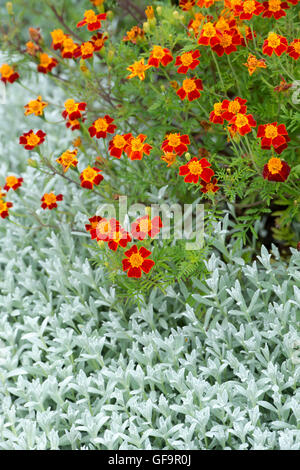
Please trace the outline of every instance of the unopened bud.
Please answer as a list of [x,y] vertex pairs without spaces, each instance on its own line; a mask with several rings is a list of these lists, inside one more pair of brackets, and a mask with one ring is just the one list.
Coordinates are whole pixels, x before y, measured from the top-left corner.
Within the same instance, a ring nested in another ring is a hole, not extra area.
[[157,6],[156,9],[157,14],[160,15],[162,14],[162,7],[161,6]]
[[6,4],[6,8],[9,15],[13,15],[14,14],[13,10],[13,6],[12,2],[7,2]]
[[34,160],[30,158],[27,160],[28,165],[34,168],[37,168],[37,162]]
[[150,31],[150,25],[148,21],[143,23],[143,29],[145,33],[146,31],[146,33]]
[[189,161],[191,157],[191,154],[188,152],[186,152],[185,155],[186,160]]

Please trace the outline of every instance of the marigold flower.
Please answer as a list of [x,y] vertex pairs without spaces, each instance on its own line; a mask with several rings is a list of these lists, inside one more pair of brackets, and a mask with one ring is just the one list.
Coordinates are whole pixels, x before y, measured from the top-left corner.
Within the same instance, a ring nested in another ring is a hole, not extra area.
[[248,115],[240,113],[237,113],[232,119],[229,123],[234,131],[236,131],[242,136],[250,132],[251,132],[251,127],[256,127],[256,122],[251,114]]
[[38,51],[40,51],[41,50],[39,45],[36,44],[32,41],[28,41],[26,44],[26,53],[27,53],[32,56],[36,56]]
[[276,153],[280,154],[283,150],[287,148],[287,144],[290,140],[288,133],[284,124],[277,125],[277,122],[269,124],[259,125],[257,133],[257,137],[262,139],[261,142],[261,148],[266,149],[270,149],[272,145]]
[[214,4],[216,0],[198,0],[197,2],[197,6],[201,7],[208,8]]
[[[74,120],[68,120],[66,123],[66,127],[71,129],[71,131],[79,130],[80,128],[80,121],[76,119]],[[84,121],[84,119],[81,120]]]
[[76,149],[72,151],[70,150],[66,150],[60,157],[56,159],[56,163],[57,162],[62,165],[64,173],[65,172],[67,172],[70,167],[76,167],[78,163],[78,161],[76,157],[78,152],[78,149]]
[[274,52],[277,56],[281,56],[283,52],[287,51],[288,47],[288,43],[286,38],[275,33],[271,32],[270,32],[267,39],[264,41],[263,46],[263,53],[269,56],[271,56]]
[[179,73],[186,74],[189,69],[193,70],[201,63],[198,59],[201,55],[199,51],[200,50],[196,50],[192,51],[186,52],[176,57],[175,66],[179,66],[178,70],[177,68],[177,73]]
[[104,2],[104,0],[90,0],[91,3],[95,6],[101,6]]
[[23,182],[23,178],[18,178],[14,176],[7,176],[6,179],[6,183],[3,189],[8,192],[10,188],[11,189],[16,190],[21,186]]
[[262,17],[265,17],[270,18],[273,16],[276,20],[284,16],[286,16],[286,12],[284,10],[290,8],[287,2],[283,2],[280,0],[271,0],[263,2],[264,11]]
[[84,14],[84,19],[77,23],[77,28],[87,25],[87,29],[90,31],[94,31],[100,29],[101,27],[101,21],[105,21],[107,16],[106,13],[97,14],[92,10],[86,10]]
[[167,167],[169,167],[175,163],[176,161],[177,154],[173,152],[164,152],[164,153],[161,157],[161,159],[165,161],[167,163]]
[[[192,30],[194,34],[195,39],[196,38],[198,37],[200,32],[199,31],[200,27],[203,23],[205,19],[204,15],[201,13],[195,13],[195,17],[191,20],[190,21],[187,28],[188,28],[189,31]],[[188,34],[190,37],[190,32]]]
[[290,44],[287,51],[288,55],[294,59],[294,60],[298,60],[300,56],[300,39],[294,39]]
[[143,154],[149,155],[152,148],[152,146],[148,144],[144,143],[147,137],[147,136],[143,134],[139,134],[136,138],[131,135],[129,136],[127,145],[124,149],[124,151],[131,160],[142,160],[143,156]]
[[217,37],[217,33],[216,29],[213,24],[213,23],[209,21],[205,24],[203,26],[201,30],[200,36],[198,40],[198,44],[207,46],[212,44],[211,43],[212,39],[216,38]]
[[176,93],[180,98],[182,100],[186,98],[187,97],[190,102],[200,97],[201,95],[200,91],[199,90],[203,91],[203,85],[201,80],[200,79],[192,78],[187,78],[183,80],[182,87],[178,89]]
[[130,41],[131,43],[136,44],[138,40],[142,40],[144,38],[145,34],[145,32],[141,28],[137,26],[133,26],[129,32],[128,30],[126,34],[123,38],[123,41],[126,42]]
[[64,119],[68,119],[71,121],[73,121],[82,117],[82,112],[84,112],[86,108],[87,104],[84,102],[78,102],[78,103],[73,99],[69,99],[64,103],[65,109],[62,113],[62,115]]
[[161,219],[158,215],[151,220],[148,214],[144,216],[139,218],[131,224],[131,232],[134,238],[139,240],[143,240],[147,237],[154,238],[158,233],[159,235],[160,230],[163,226]]
[[29,27],[28,30],[29,35],[33,42],[38,43],[41,39],[40,28],[37,28]]
[[123,268],[124,272],[128,271],[127,276],[135,278],[141,278],[142,272],[149,273],[155,264],[154,260],[147,259],[152,253],[144,247],[142,247],[139,250],[135,244],[131,248],[124,253],[127,258],[122,260]]
[[43,101],[41,96],[37,96],[39,97],[35,100],[32,100],[27,104],[24,106],[25,110],[24,114],[27,116],[27,115],[34,114],[37,116],[41,116],[45,107],[48,106],[48,103]]
[[33,132],[33,130],[28,131],[30,132],[24,133],[21,137],[20,135],[19,142],[22,146],[23,145],[26,150],[31,150],[37,146],[37,145],[41,145],[44,142],[46,134],[42,131],[40,130],[36,133]]
[[209,118],[210,121],[214,123],[222,124],[224,123],[223,112],[222,103],[220,102],[218,102],[214,104],[214,108],[213,111],[211,111]]
[[255,0],[247,0],[235,5],[234,9],[234,13],[242,20],[249,20],[254,16],[252,15],[258,16],[264,11],[264,7],[262,4]]
[[53,68],[57,66],[58,62],[55,58],[52,58],[48,56],[49,55],[45,53],[41,53],[39,57],[40,62],[37,68],[40,73],[42,73],[46,74],[52,70]]
[[[92,239],[96,238],[96,232],[95,230],[99,221],[103,218],[99,216],[96,216],[96,215],[91,218],[89,218],[89,220],[90,224],[86,224],[85,227],[88,232],[90,232]],[[93,238],[91,233],[93,229],[95,232],[93,233],[94,237]]]
[[0,68],[1,80],[5,85],[7,82],[12,83],[17,80],[20,76],[19,75],[10,65],[6,64],[2,64]]
[[66,36],[62,43],[61,54],[63,58],[68,58],[70,59],[74,57],[74,53],[77,49],[78,48],[78,44],[75,43],[71,37],[67,36]]
[[202,180],[200,183],[202,187],[200,189],[201,192],[206,194],[207,193],[214,193],[218,191],[219,189],[219,187],[217,185],[218,182],[216,178],[214,178],[208,183]]
[[80,137],[78,137],[74,139],[72,143],[73,146],[76,147],[80,147],[82,145],[82,141]]
[[223,118],[228,121],[231,121],[234,116],[239,113],[244,114],[247,112],[247,105],[246,107],[247,100],[243,99],[237,96],[234,100],[230,101],[226,99],[222,101]]
[[281,75],[281,80],[279,85],[274,87],[274,91],[278,92],[286,92],[290,88],[292,87],[292,83],[287,83],[285,79]]
[[62,201],[63,199],[63,195],[61,194],[56,195],[52,192],[50,193],[45,193],[41,199],[42,202],[41,207],[45,210],[48,208],[50,210],[57,208],[57,201]]
[[158,68],[160,64],[164,66],[166,66],[171,62],[173,61],[173,57],[169,49],[160,47],[162,46],[155,46],[153,48],[148,61],[148,65]]
[[210,43],[212,50],[216,52],[219,57],[223,56],[224,52],[227,56],[228,55],[237,50],[237,45],[241,45],[241,37],[236,29],[232,29],[223,33],[217,32],[217,35],[211,39]]
[[98,186],[103,179],[104,179],[102,175],[98,173],[103,170],[98,169],[100,168],[92,167],[88,166],[87,168],[82,171],[80,175],[81,185],[84,188],[92,190],[94,186]]
[[51,47],[55,50],[61,49],[63,45],[63,43],[66,37],[65,33],[60,29],[55,29],[57,30],[54,30],[50,33],[52,38],[52,42]]
[[195,0],[180,0],[179,3],[179,7],[184,11],[188,11],[192,9],[195,4]]
[[1,199],[0,200],[0,216],[3,220],[4,219],[9,216],[9,208],[13,207],[13,204],[10,202],[6,202]]
[[108,149],[111,156],[115,157],[119,159],[120,159],[123,152],[128,143],[129,138],[132,137],[132,133],[127,133],[129,134],[124,134],[122,135],[118,134],[114,136],[112,140],[109,143]]
[[93,57],[94,51],[95,51],[93,43],[90,41],[88,41],[83,43],[74,51],[73,56],[74,58],[82,57],[83,60],[89,59],[89,58]]
[[117,126],[111,123],[115,120],[108,115],[106,115],[102,118],[99,118],[93,122],[93,124],[88,128],[91,137],[97,136],[95,137],[98,138],[106,138],[107,134],[112,134],[116,131]]
[[197,157],[193,157],[187,164],[180,167],[179,170],[179,175],[185,176],[184,181],[187,183],[198,183],[199,178],[204,181],[208,183],[210,182],[211,178],[214,174],[214,171],[210,168],[211,164],[204,158],[199,161]]
[[154,12],[154,10],[152,6],[147,6],[145,12],[147,19],[150,20],[154,18],[155,17]]
[[95,52],[99,52],[104,46],[105,41],[108,39],[108,36],[109,35],[98,32],[97,34],[91,37],[90,41],[93,45],[94,49]]
[[140,80],[144,80],[145,78],[145,71],[149,69],[152,66],[148,64],[145,65],[144,62],[144,58],[140,60],[135,62],[127,68],[131,73],[130,75],[125,78],[130,79],[137,76]]
[[268,180],[271,181],[284,182],[288,177],[291,169],[287,163],[279,158],[273,157],[272,157],[264,167],[263,172],[263,178]]
[[184,153],[188,151],[188,149],[187,145],[190,145],[190,140],[188,135],[180,135],[180,133],[170,133],[165,136],[165,140],[163,142],[161,146],[161,148],[165,153],[174,151],[178,156],[180,156]]
[[248,58],[246,63],[242,64],[245,65],[248,69],[248,71],[250,76],[254,73],[257,68],[268,68],[264,59],[257,59],[253,54],[249,54]]
[[113,224],[113,228],[114,228],[113,232],[110,234],[108,242],[108,248],[114,251],[116,251],[119,246],[120,246],[125,249],[126,245],[132,241],[130,234],[121,227],[118,221],[115,221],[115,224]]

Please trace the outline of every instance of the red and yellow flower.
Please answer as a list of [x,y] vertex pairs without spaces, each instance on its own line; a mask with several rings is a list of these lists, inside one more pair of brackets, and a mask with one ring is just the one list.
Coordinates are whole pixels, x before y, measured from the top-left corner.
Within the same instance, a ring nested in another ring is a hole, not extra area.
[[192,9],[195,4],[195,0],[180,0],[179,3],[179,7],[184,11],[188,11]]
[[236,99],[230,101],[226,99],[222,101],[223,118],[228,121],[231,121],[234,116],[239,113],[244,114],[246,114],[247,110],[246,102],[248,101],[239,97],[234,98]]
[[76,149],[72,151],[71,150],[67,150],[58,158],[55,160],[61,165],[62,165],[64,173],[65,172],[67,172],[70,167],[76,167],[78,163],[78,161],[76,157],[78,152],[78,149]]
[[214,193],[218,191],[219,189],[219,187],[217,185],[218,182],[216,178],[214,178],[209,182],[201,181],[200,183],[202,187],[200,189],[201,192],[206,194],[207,193]]
[[281,56],[288,48],[288,43],[286,38],[275,33],[271,32],[270,32],[267,39],[264,41],[263,46],[263,53],[269,56],[272,56],[273,52],[278,56]]
[[140,60],[135,62],[126,69],[132,73],[125,78],[129,79],[133,78],[137,76],[140,80],[144,80],[145,78],[145,71],[149,69],[152,66],[148,64],[144,64],[144,58],[143,58]]
[[193,157],[187,164],[180,167],[179,170],[179,175],[185,176],[184,181],[187,183],[198,183],[199,178],[207,183],[210,183],[211,178],[214,174],[214,171],[210,168],[211,164],[204,158],[199,161],[197,157]]
[[143,240],[147,237],[154,238],[158,233],[159,235],[160,230],[163,226],[160,216],[156,216],[151,220],[148,214],[144,216],[139,218],[131,225],[131,232],[134,238],[139,240]]
[[287,51],[288,55],[294,59],[294,60],[298,60],[300,56],[300,39],[294,39],[290,44]]
[[56,195],[52,192],[50,193],[45,193],[41,199],[42,202],[41,207],[45,210],[48,208],[50,210],[57,208],[57,201],[62,201],[63,199],[63,195],[61,194]]
[[125,148],[124,147],[124,151],[131,160],[142,160],[143,156],[143,154],[149,155],[152,148],[152,146],[148,144],[145,143],[147,136],[143,134],[139,134],[136,138],[131,135],[129,136],[127,144]]
[[52,38],[52,42],[51,46],[54,50],[58,50],[62,48],[64,40],[65,40],[66,36],[64,32],[60,29],[55,29],[57,30],[54,30],[50,33]]
[[242,64],[245,65],[248,69],[248,71],[250,76],[255,72],[257,68],[268,68],[264,59],[257,59],[253,54],[249,54],[248,58],[246,63]]
[[39,51],[41,50],[40,46],[36,44],[32,41],[28,41],[26,44],[26,53],[27,53],[32,56],[36,56]]
[[46,134],[42,131],[40,130],[36,133],[33,132],[33,130],[28,131],[30,132],[24,133],[21,137],[20,135],[19,142],[22,146],[23,145],[26,150],[31,150],[37,146],[42,144],[44,142]]
[[229,123],[231,126],[232,130],[237,132],[241,135],[243,136],[248,133],[251,132],[251,127],[256,127],[256,122],[251,114],[248,115],[240,113],[237,113],[232,119]]
[[161,155],[161,160],[165,161],[167,163],[167,167],[169,167],[175,163],[176,161],[177,154],[176,153],[172,151],[173,152],[164,152],[162,156]]
[[245,0],[247,1],[240,2],[234,6],[234,14],[240,18],[242,20],[249,20],[254,16],[252,15],[258,16],[264,11],[264,7],[262,4],[255,0]]
[[198,59],[201,55],[199,51],[200,50],[195,49],[197,50],[186,52],[176,57],[175,66],[178,66],[177,73],[179,73],[186,74],[189,69],[193,70],[201,63]]
[[217,0],[198,0],[197,2],[197,6],[205,8],[208,8],[214,4]]
[[169,63],[173,61],[173,57],[169,49],[161,47],[162,46],[155,45],[152,50],[148,61],[148,65],[158,68],[160,64],[164,66],[164,67],[168,65]]
[[212,22],[208,21],[210,22],[205,23],[202,28],[201,31],[200,36],[198,40],[198,44],[202,45],[207,46],[211,45],[211,41],[216,39],[217,37],[217,32],[215,27]]
[[87,168],[82,171],[80,175],[81,185],[84,188],[92,190],[94,186],[98,186],[103,179],[104,179],[102,175],[100,174],[101,170],[95,167],[92,167],[88,166]]
[[84,19],[77,23],[77,28],[87,25],[87,29],[90,31],[94,31],[100,29],[101,27],[101,21],[105,21],[107,16],[106,13],[97,14],[92,10],[86,10],[84,14]]
[[3,220],[4,219],[9,216],[9,208],[13,207],[13,204],[10,202],[6,202],[2,199],[0,199],[0,216]]
[[41,96],[37,96],[39,97],[35,100],[32,100],[27,104],[24,106],[25,110],[24,114],[27,116],[28,115],[33,114],[37,116],[41,116],[45,107],[48,106],[48,103],[43,101]]
[[23,182],[23,178],[18,178],[14,176],[7,176],[6,179],[6,183],[3,189],[8,192],[10,188],[11,189],[16,190],[21,186]]
[[269,180],[269,181],[284,182],[288,177],[291,169],[287,163],[279,158],[275,157],[272,157],[264,167],[263,172],[263,178]]
[[239,32],[235,29],[231,29],[221,33],[217,31],[216,36],[211,39],[210,43],[212,50],[216,52],[219,57],[223,56],[224,52],[227,56],[228,55],[237,50],[237,45],[241,45],[242,41]]
[[95,52],[99,52],[104,46],[105,41],[108,39],[108,36],[109,35],[98,32],[97,34],[91,37],[90,41],[93,45],[94,49]]
[[182,100],[184,100],[187,96],[187,98],[190,102],[194,100],[199,98],[201,95],[200,91],[204,90],[203,89],[203,85],[201,79],[193,78],[187,78],[183,80],[182,87],[178,89],[176,93],[180,98]]
[[137,42],[138,41],[143,39],[145,35],[145,32],[141,28],[137,26],[133,26],[129,32],[128,30],[126,34],[123,38],[123,41],[126,42],[130,41],[131,43],[136,44]]
[[[76,119],[74,120],[68,120],[66,123],[66,127],[71,129],[72,131],[79,130],[80,128],[80,121]],[[83,119],[82,119],[83,121],[85,120]]]
[[76,103],[74,99],[68,99],[64,104],[65,110],[61,113],[64,118],[64,119],[68,119],[71,121],[82,118],[82,112],[84,112],[86,108],[87,104],[84,102],[77,102]]
[[73,56],[76,58],[80,57],[85,60],[90,58],[93,57],[94,51],[95,51],[93,43],[91,41],[87,41],[87,42],[82,43],[74,52]]
[[139,250],[135,244],[131,248],[124,253],[127,258],[122,260],[123,268],[124,272],[128,271],[127,274],[128,277],[141,278],[142,272],[149,273],[155,264],[153,260],[147,258],[151,255],[151,251],[142,246]]
[[277,122],[269,124],[259,125],[257,133],[257,137],[261,139],[261,149],[270,149],[272,145],[276,153],[279,154],[287,148],[287,144],[290,140],[288,133],[284,124],[277,125]]
[[74,57],[74,54],[78,47],[78,44],[75,43],[71,37],[68,36],[67,35],[63,41],[61,51],[62,58],[66,58],[70,59]]
[[132,133],[127,133],[129,134],[124,134],[122,135],[118,134],[114,136],[112,140],[109,142],[109,146],[108,148],[110,155],[119,159],[120,159],[123,152],[128,143],[129,138],[132,137]]
[[58,62],[55,58],[50,57],[49,55],[45,53],[41,53],[39,56],[39,60],[40,62],[37,68],[38,70],[38,72],[46,74],[49,72],[51,72],[52,69],[57,66]]
[[10,65],[6,64],[2,64],[0,68],[1,80],[5,85],[7,82],[12,83],[17,80],[20,76],[19,75]]
[[218,102],[214,104],[214,108],[213,111],[211,111],[209,118],[210,121],[214,123],[222,124],[224,123],[223,112],[222,102]]
[[[190,21],[188,25],[188,29],[189,31],[192,30],[194,34],[195,39],[196,38],[198,37],[200,32],[199,33],[200,28],[203,23],[205,19],[204,15],[201,13],[195,13],[195,17],[191,20]],[[187,34],[190,35],[190,33]]]
[[168,152],[173,152],[173,151],[179,156],[188,151],[188,149],[187,145],[190,145],[190,140],[188,135],[180,135],[180,133],[170,133],[165,136],[165,140],[163,142],[161,146],[161,148],[165,153]]
[[286,12],[284,10],[288,9],[290,8],[287,2],[284,2],[280,0],[271,0],[267,1],[263,2],[264,11],[262,17],[265,17],[270,18],[273,16],[276,20],[284,16],[286,16]]
[[105,116],[94,121],[92,125],[88,128],[91,137],[97,136],[95,137],[98,138],[106,138],[107,134],[112,134],[116,131],[117,126],[111,123],[115,120],[108,115],[105,115]]

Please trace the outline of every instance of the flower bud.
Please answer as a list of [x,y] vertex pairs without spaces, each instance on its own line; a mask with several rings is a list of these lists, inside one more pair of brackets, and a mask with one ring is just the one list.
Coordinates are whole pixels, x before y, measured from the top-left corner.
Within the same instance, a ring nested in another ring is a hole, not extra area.
[[146,33],[150,31],[150,25],[148,21],[143,23],[143,29],[145,33],[146,31]]
[[11,2],[7,2],[6,4],[6,8],[9,15],[13,15],[14,14],[13,9],[13,3]]
[[162,7],[161,6],[157,6],[156,9],[157,14],[160,15],[162,14]]
[[191,158],[191,154],[188,152],[186,152],[185,155],[186,160],[189,161]]
[[28,165],[34,168],[37,168],[37,162],[34,160],[30,158],[27,160]]

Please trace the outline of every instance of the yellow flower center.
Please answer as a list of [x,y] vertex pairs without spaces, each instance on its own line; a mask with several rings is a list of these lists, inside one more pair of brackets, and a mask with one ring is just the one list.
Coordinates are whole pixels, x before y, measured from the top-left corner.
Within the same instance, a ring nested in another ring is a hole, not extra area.
[[7,205],[5,201],[4,203],[4,201],[0,199],[0,213],[6,211],[7,209]]
[[143,263],[144,259],[139,253],[135,253],[130,256],[129,261],[132,267],[140,267]]
[[41,53],[40,56],[40,64],[45,67],[47,67],[52,61],[52,59],[45,53]]
[[181,61],[184,66],[188,66],[192,64],[193,60],[192,54],[189,52],[187,52],[181,55]]
[[275,48],[280,45],[280,39],[276,33],[270,33],[268,37],[268,45],[273,48]]
[[18,183],[18,179],[14,176],[8,176],[6,179],[6,184],[11,187],[12,187]]
[[113,140],[113,143],[115,147],[119,149],[124,147],[126,143],[126,141],[122,135],[116,135]]
[[269,10],[273,12],[279,11],[281,8],[281,0],[269,0]]
[[58,29],[51,32],[51,34],[52,38],[54,43],[59,43],[63,41],[65,37],[65,36],[64,32],[60,29]]
[[191,174],[196,175],[200,175],[202,173],[203,169],[199,161],[193,161],[189,163],[188,166],[189,169]]
[[154,46],[153,49],[152,53],[153,57],[159,59],[163,58],[165,54],[162,47],[160,46]]
[[86,42],[81,45],[81,51],[83,55],[85,55],[92,54],[94,51],[94,47],[92,43],[90,42]]
[[96,229],[98,233],[106,235],[110,232],[111,228],[111,227],[110,223],[105,220],[103,221],[101,221],[97,224]]
[[113,232],[112,239],[116,242],[118,243],[119,241],[122,237],[122,233],[120,231],[118,232]]
[[236,114],[238,113],[241,107],[239,102],[237,100],[233,100],[235,101],[230,102],[228,108],[229,112]]
[[44,194],[44,202],[48,205],[52,205],[50,204],[56,203],[56,197],[54,193],[50,193],[48,194]]
[[64,105],[67,112],[69,114],[77,110],[78,106],[74,99],[68,99],[65,103]]
[[299,42],[295,42],[293,45],[294,49],[296,53],[300,54],[300,40]]
[[104,133],[107,130],[108,126],[108,124],[104,118],[100,118],[96,120],[94,124],[95,127],[97,132],[103,131]]
[[188,78],[184,80],[182,86],[184,90],[186,93],[190,93],[192,91],[196,89],[196,85],[193,79],[190,79]]
[[138,61],[140,62],[135,62],[133,65],[134,72],[138,75],[141,74],[143,74],[146,69],[146,66],[145,66],[143,61]]
[[273,174],[279,173],[281,170],[283,165],[282,164],[281,160],[278,158],[271,158],[268,163],[268,167],[269,171]]
[[215,103],[214,106],[214,113],[217,115],[221,115],[222,111],[222,103],[218,102],[219,103]]
[[276,126],[270,124],[266,126],[265,131],[265,136],[268,138],[275,138],[278,134],[278,132]]
[[36,134],[32,133],[28,136],[27,137],[27,144],[29,144],[29,145],[34,147],[35,146],[40,142],[40,139]]
[[84,171],[83,169],[82,175],[84,180],[93,181],[93,180],[97,174],[97,173],[93,168],[89,167],[87,167]]
[[73,41],[72,38],[66,38],[63,42],[63,47],[65,52],[73,52],[73,50],[77,47]]
[[225,19],[224,17],[221,17],[216,24],[216,29],[222,31],[222,32],[227,29],[229,29],[228,27],[228,23]]
[[253,0],[246,0],[243,5],[244,11],[247,13],[251,13],[255,11],[255,1]]
[[170,146],[175,148],[179,146],[181,142],[179,134],[169,134],[168,138],[168,142]]
[[209,192],[213,192],[214,187],[213,183],[208,183],[206,186],[207,191]]
[[62,154],[60,158],[63,165],[66,166],[73,162],[77,153],[76,151],[71,151],[67,150]]
[[97,17],[94,11],[92,10],[86,10],[84,16],[84,17],[86,20],[88,24],[97,22]]
[[140,231],[145,232],[147,232],[151,230],[152,226],[151,221],[148,219],[144,219],[142,220],[141,220],[139,224],[140,226]]
[[238,113],[236,119],[235,123],[238,128],[240,128],[248,124],[248,120],[246,116],[240,113]]
[[140,139],[140,138],[136,137],[138,138],[133,138],[130,143],[133,152],[134,151],[138,151],[138,152],[143,150],[143,144]]
[[231,45],[232,43],[232,36],[226,33],[222,36],[222,37],[220,41],[220,45],[225,48]]
[[8,78],[13,72],[13,69],[7,64],[3,64],[0,69],[0,71],[2,75],[4,78]]
[[216,32],[215,28],[211,22],[209,22],[203,26],[203,36],[210,37],[211,37],[215,36]]

